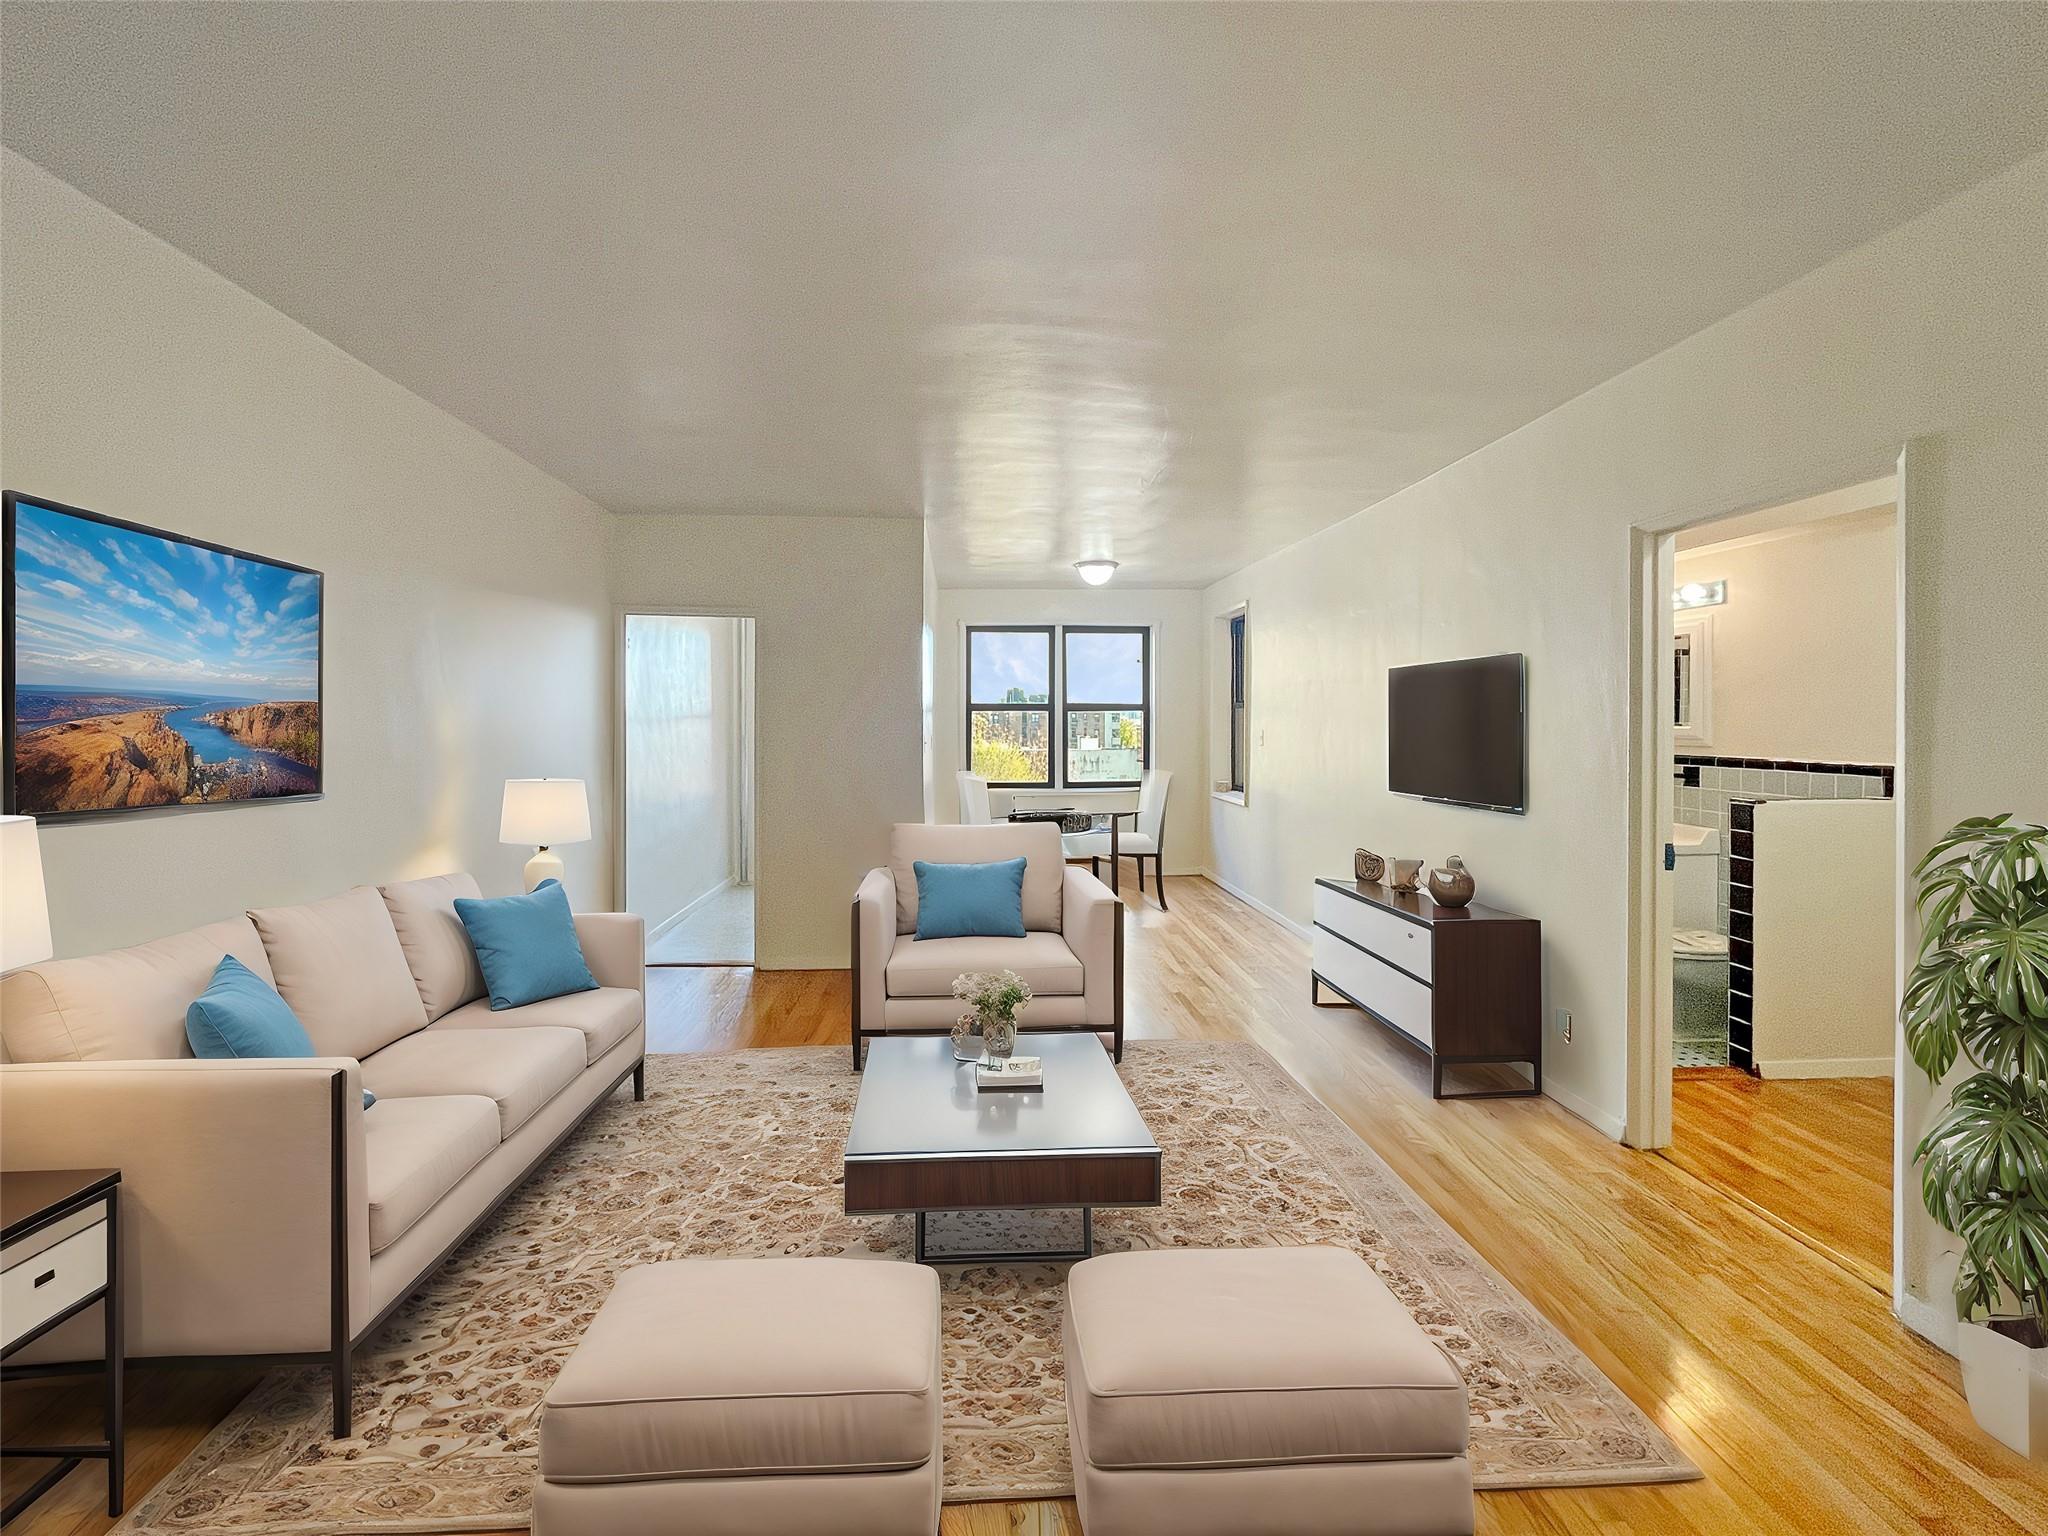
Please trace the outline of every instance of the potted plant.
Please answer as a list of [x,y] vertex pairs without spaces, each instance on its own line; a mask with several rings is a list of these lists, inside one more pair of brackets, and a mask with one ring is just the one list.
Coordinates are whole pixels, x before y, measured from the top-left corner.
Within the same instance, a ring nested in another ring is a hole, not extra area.
[[2048,1460],[2048,828],[1999,817],[1965,819],[1936,843],[1916,869],[1922,943],[1900,1010],[1908,1047],[1916,1064],[1939,1086],[1960,1057],[1976,1070],[1953,1086],[1947,1107],[1916,1149],[1926,1209],[1963,1244],[1956,1284],[1960,1358],[1972,1414],[1986,1431],[2024,1455]]
[[1012,1054],[1015,1044],[1018,1014],[1034,997],[1029,986],[1012,970],[962,974],[952,983],[955,997],[969,1004],[969,1011],[962,1014],[953,1032],[956,1058],[966,1059],[966,1043],[979,1034],[981,1041],[980,1053],[990,1060],[1005,1060]]

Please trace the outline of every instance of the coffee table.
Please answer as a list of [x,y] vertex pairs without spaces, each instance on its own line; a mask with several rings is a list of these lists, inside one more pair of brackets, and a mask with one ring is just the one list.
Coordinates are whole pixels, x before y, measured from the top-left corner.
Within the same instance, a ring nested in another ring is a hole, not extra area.
[[[1040,1055],[1044,1064],[1043,1090],[980,1091],[970,1062],[955,1063],[949,1037],[887,1037],[871,1043],[844,1155],[845,1210],[850,1214],[915,1214],[916,1256],[918,1263],[1046,1262],[1085,1258],[1093,1252],[1092,1212],[1095,1207],[1158,1206],[1161,1202],[1160,1150],[1124,1088],[1108,1053],[1094,1036],[1037,1034],[1021,1037],[1022,1053]],[[1076,1250],[932,1254],[927,1245],[928,1212],[1079,1208],[1083,1219],[1082,1246]]]

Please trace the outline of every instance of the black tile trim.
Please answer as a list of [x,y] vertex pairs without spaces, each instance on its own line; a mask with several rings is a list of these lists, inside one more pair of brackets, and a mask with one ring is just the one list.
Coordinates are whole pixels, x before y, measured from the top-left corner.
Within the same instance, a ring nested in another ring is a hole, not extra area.
[[1674,765],[1683,768],[1719,767],[1879,777],[1883,780],[1885,798],[1892,797],[1895,780],[1895,766],[1890,764],[1720,756],[1676,753],[1673,758]]

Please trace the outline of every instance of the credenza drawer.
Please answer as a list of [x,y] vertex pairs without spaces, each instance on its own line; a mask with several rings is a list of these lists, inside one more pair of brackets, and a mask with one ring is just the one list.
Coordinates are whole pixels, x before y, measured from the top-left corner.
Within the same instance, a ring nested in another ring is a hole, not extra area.
[[1314,889],[1314,916],[1317,924],[1349,939],[1402,970],[1426,982],[1432,980],[1432,936],[1430,930],[1319,884]]
[[[1319,925],[1313,934],[1312,955],[1315,970],[1334,988],[1425,1046],[1433,1044],[1433,990]],[[1318,907],[1324,893],[1318,890]],[[1345,901],[1340,895],[1331,899]]]
[[100,1219],[0,1272],[0,1318],[4,1318],[5,1344],[10,1344],[84,1297],[101,1289],[107,1282],[107,1228],[102,1205]]

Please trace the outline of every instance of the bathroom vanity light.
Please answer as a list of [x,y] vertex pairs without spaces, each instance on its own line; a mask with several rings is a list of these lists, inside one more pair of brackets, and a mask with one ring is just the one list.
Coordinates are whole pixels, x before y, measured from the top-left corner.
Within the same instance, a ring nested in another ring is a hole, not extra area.
[[1674,609],[1681,610],[1720,605],[1726,602],[1726,580],[1717,580],[1709,583],[1689,582],[1677,588],[1674,594]]
[[1109,581],[1118,567],[1118,562],[1107,559],[1087,559],[1075,563],[1075,568],[1084,582],[1092,586],[1101,586]]

